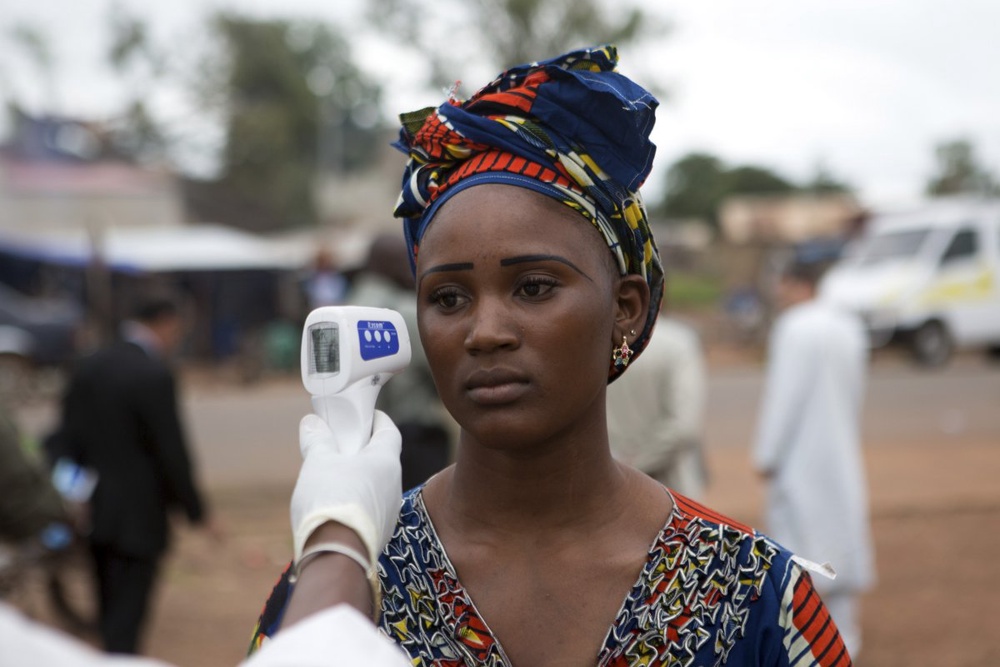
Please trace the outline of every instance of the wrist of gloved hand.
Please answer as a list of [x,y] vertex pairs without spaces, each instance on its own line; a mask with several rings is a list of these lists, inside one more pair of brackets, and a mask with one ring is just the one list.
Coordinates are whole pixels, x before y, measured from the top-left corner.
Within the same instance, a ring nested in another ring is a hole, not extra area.
[[376,410],[373,421],[373,431],[370,441],[356,453],[345,453],[328,425],[316,415],[309,414],[300,422],[300,446],[303,456],[303,463],[292,498],[291,515],[296,561],[300,556],[310,535],[327,521],[335,521],[355,531],[364,544],[373,565],[391,536],[397,519],[401,500],[400,434],[390,418]]

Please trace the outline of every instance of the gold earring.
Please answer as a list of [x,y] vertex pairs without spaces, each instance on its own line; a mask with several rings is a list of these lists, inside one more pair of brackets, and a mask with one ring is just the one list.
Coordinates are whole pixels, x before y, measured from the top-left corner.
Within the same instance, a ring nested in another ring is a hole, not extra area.
[[634,352],[628,347],[627,338],[623,336],[622,344],[619,346],[614,348],[612,352],[612,358],[615,369],[620,372],[627,367]]

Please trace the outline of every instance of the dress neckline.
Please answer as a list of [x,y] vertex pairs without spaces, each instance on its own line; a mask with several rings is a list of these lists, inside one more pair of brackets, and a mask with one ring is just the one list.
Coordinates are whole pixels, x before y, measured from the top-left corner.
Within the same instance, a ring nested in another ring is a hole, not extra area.
[[[459,594],[464,598],[476,619],[479,632],[485,631],[501,657],[505,667],[512,667],[512,663],[507,656],[500,641],[475,603],[470,593],[458,577],[457,570],[451,560],[438,534],[422,498],[425,485],[422,485],[413,496],[413,507],[427,527],[432,549],[437,551],[446,569],[446,573],[453,581],[456,588],[454,592]],[[601,656],[607,647],[609,639],[623,618],[627,616],[636,589],[642,587],[644,582],[649,580],[658,560],[658,546],[668,534],[674,531],[680,517],[680,510],[675,497],[668,487],[662,486],[671,502],[671,508],[663,527],[657,532],[647,550],[646,559],[637,578],[625,593],[613,620],[604,635],[596,664],[600,664]],[[457,637],[465,634],[469,625],[467,621],[453,629]]]

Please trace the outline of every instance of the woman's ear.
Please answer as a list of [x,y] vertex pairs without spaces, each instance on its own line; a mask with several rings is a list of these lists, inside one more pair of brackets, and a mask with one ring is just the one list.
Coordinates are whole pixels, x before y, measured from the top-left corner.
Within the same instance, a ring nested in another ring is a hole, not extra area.
[[624,335],[632,340],[644,329],[649,310],[650,292],[647,282],[640,275],[631,274],[621,277],[618,287],[616,306],[614,340],[619,342]]

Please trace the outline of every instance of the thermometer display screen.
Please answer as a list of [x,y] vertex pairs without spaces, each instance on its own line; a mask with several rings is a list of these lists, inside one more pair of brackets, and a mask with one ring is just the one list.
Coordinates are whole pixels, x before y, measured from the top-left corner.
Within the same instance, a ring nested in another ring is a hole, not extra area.
[[338,325],[334,323],[326,323],[314,324],[310,329],[312,347],[310,374],[321,373],[335,374],[340,372],[340,342]]

